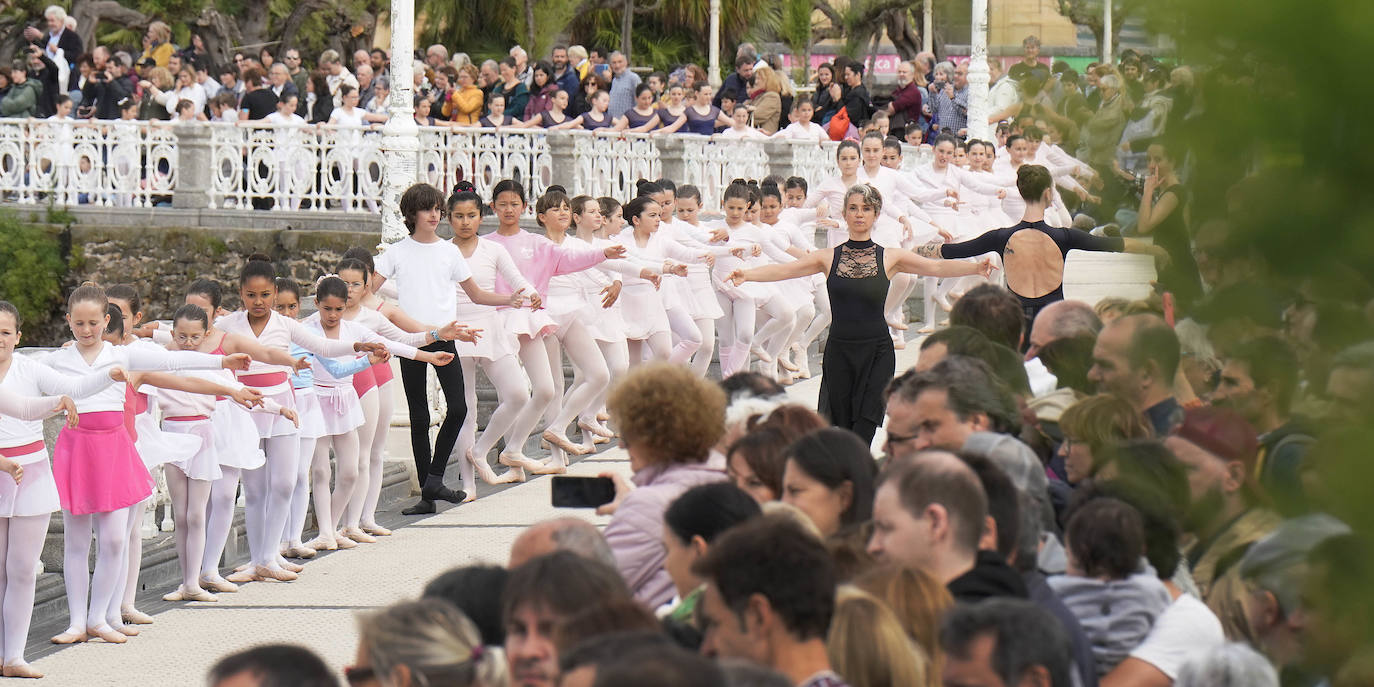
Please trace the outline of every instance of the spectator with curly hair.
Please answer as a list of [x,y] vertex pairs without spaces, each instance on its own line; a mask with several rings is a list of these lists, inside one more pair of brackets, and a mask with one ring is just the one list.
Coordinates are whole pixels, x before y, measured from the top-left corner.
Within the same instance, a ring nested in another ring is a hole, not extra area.
[[633,486],[617,478],[617,495],[613,517],[604,533],[615,555],[618,569],[637,599],[653,609],[669,601],[674,596],[674,584],[665,567],[667,553],[663,539],[665,510],[672,501],[693,486],[727,479],[725,473],[705,465],[710,451],[724,431],[725,394],[717,385],[696,376],[689,368],[666,363],[648,363],[632,369],[611,391],[606,404],[630,458]]

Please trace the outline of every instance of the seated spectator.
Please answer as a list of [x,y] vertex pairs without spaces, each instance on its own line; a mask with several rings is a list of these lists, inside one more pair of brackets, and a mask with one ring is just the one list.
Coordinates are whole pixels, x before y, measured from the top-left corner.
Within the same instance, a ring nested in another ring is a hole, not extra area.
[[1141,314],[1121,317],[1106,325],[1098,336],[1093,353],[1094,364],[1088,376],[1100,392],[1113,393],[1128,401],[1148,418],[1158,437],[1167,436],[1182,419],[1182,408],[1174,396],[1173,385],[1179,364],[1180,350],[1177,334],[1159,316]]
[[560,677],[557,684],[561,687],[591,687],[596,684],[599,671],[603,667],[645,647],[672,647],[672,640],[662,633],[654,631],[635,631],[603,634],[588,638],[560,654],[559,665]]
[[1023,598],[1029,596],[1023,578],[1008,564],[1015,553],[1020,524],[1019,510],[1021,492],[1004,471],[986,457],[965,452],[958,457],[975,472],[988,503],[988,513],[981,527],[975,566],[970,572],[949,583],[948,589],[955,598],[965,602],[1000,596]]
[[592,605],[565,619],[554,628],[553,636],[554,646],[560,656],[586,640],[605,635],[616,635],[634,632],[657,632],[661,630],[659,622],[650,611],[633,599],[625,597]]
[[993,342],[975,328],[958,325],[953,325],[933,333],[922,340],[920,356],[914,369],[918,372],[929,370],[948,356],[967,356],[981,360],[989,366],[997,377],[1006,383],[1015,394],[1029,399],[1032,391],[1030,376],[1031,364],[1023,362],[1021,355],[1011,348]]
[[707,552],[711,543],[718,535],[732,527],[762,514],[758,503],[745,492],[728,483],[712,483],[691,488],[673,501],[664,514],[665,527],[663,536],[667,553],[665,567],[675,586],[677,602],[667,614],[668,618],[684,623],[694,624],[697,618],[696,611],[704,583],[693,571],[693,567]]
[[1109,478],[1117,473],[1107,462],[1107,448],[1124,440],[1149,438],[1154,432],[1143,416],[1129,403],[1119,397],[1109,394],[1098,394],[1078,402],[1065,410],[1058,423],[1064,438],[1058,454],[1062,459],[1064,479],[1070,484],[1078,484],[1091,477]]
[[1052,615],[1028,601],[1009,599],[991,599],[982,603],[958,606],[946,617],[941,634],[941,644],[947,658],[942,673],[944,685],[985,685],[1003,687],[1034,685],[1046,687],[1070,687],[1072,683],[1068,642]]
[[359,642],[355,664],[345,671],[349,684],[358,684],[369,679],[398,687],[428,687],[441,684],[456,687],[502,687],[507,684],[507,665],[497,653],[486,651],[478,631],[471,621],[448,602],[424,600],[399,603],[359,618]]
[[559,551],[569,551],[615,568],[616,559],[600,530],[588,521],[572,517],[564,517],[541,522],[526,528],[517,538],[511,547],[508,568],[514,569],[535,558]]
[[746,433],[731,445],[727,452],[727,473],[734,485],[748,494],[760,504],[781,500],[783,493],[783,472],[786,460],[784,452],[798,437],[791,435],[782,428],[774,427],[756,427]]
[[759,664],[740,659],[724,659],[717,662],[725,676],[725,686],[730,687],[793,687],[786,677],[777,672]]
[[786,461],[784,470],[782,500],[806,513],[824,537],[843,537],[853,534],[871,515],[876,466],[866,445],[851,431],[835,428],[827,428],[808,433],[797,440],[785,451]]
[[450,100],[451,108],[450,119],[455,125],[468,126],[477,125],[482,114],[483,95],[481,89],[476,86],[478,75],[478,70],[474,65],[468,64],[458,71],[456,81],[457,87]]
[[765,135],[772,135],[779,130],[782,118],[781,99],[782,83],[777,73],[767,66],[756,69],[754,73],[754,88],[751,92],[749,103],[753,117],[754,126]]
[[919,568],[904,568],[894,565],[885,565],[870,569],[856,578],[852,584],[880,599],[892,610],[909,638],[922,653],[926,664],[926,685],[940,685],[939,674],[944,659],[939,646],[939,630],[941,618],[955,603],[944,585]]
[[1143,525],[1139,513],[1128,504],[1111,498],[1098,498],[1080,507],[1071,518],[1066,535],[1066,543],[1069,553],[1067,574],[1049,577],[1050,586],[1076,616],[1092,643],[1099,676],[1104,676],[1125,659],[1145,638],[1152,626],[1173,600],[1152,571],[1140,571],[1140,560],[1145,551]]
[[1205,654],[1190,660],[1181,667],[1174,687],[1279,687],[1279,679],[1273,667],[1264,657],[1248,645],[1241,643],[1230,643],[1216,648]]
[[840,687],[846,683],[832,670],[825,641],[835,604],[836,578],[833,563],[822,543],[791,522],[767,516],[741,525],[723,534],[694,569],[707,583],[701,606],[706,627],[702,651],[709,656],[744,658],[773,668],[801,687]]
[[439,575],[426,584],[421,596],[425,599],[441,599],[452,604],[472,621],[480,632],[483,646],[501,647],[505,640],[501,614],[501,596],[509,573],[506,568],[492,565],[470,565],[453,569]]
[[[1094,393],[1096,385],[1089,379],[1089,373],[1093,365],[1092,351],[1095,346],[1096,335],[1092,336],[1078,336],[1058,339],[1047,344],[1038,350],[1037,358],[1044,364],[1048,372],[1055,378],[1059,391],[1067,390],[1072,393],[1063,395],[1074,399]],[[1033,408],[1037,403],[1033,400],[1027,404]]]
[[619,569],[636,598],[655,609],[673,597],[673,581],[664,567],[667,553],[663,540],[663,515],[669,503],[693,486],[727,479],[724,473],[706,465],[710,450],[724,431],[725,394],[714,384],[696,376],[689,368],[664,363],[640,365],[629,372],[610,390],[606,405],[629,455],[634,488],[618,480],[616,510],[604,533],[615,555]]
[[768,136],[749,124],[750,114],[746,104],[735,104],[732,109],[732,126],[716,134],[724,139],[764,139]]
[[832,667],[853,687],[885,687],[891,685],[919,686],[929,684],[929,665],[924,653],[908,637],[893,611],[881,600],[855,587],[846,585],[839,588],[827,640],[827,648]]
[[275,687],[279,685],[291,685],[295,687],[338,687],[334,671],[329,668],[320,657],[310,650],[300,646],[281,644],[269,644],[258,646],[222,657],[210,670],[206,681],[212,687]]
[[657,687],[714,687],[724,684],[724,674],[715,663],[698,655],[670,645],[643,647],[625,654],[599,667],[594,687],[637,687],[643,685],[653,685]]
[[505,650],[512,683],[524,687],[554,687],[558,674],[559,658],[552,633],[559,624],[590,607],[630,598],[629,590],[613,568],[570,552],[561,551],[534,559],[513,570],[502,593],[502,614],[506,637]]
[[961,450],[972,434],[984,431],[1013,435],[1020,429],[1019,413],[1006,385],[994,375],[987,364],[973,358],[954,356],[942,361],[928,371],[904,373],[889,386],[885,451],[890,458],[899,460],[925,449]]
[[[1091,644],[1077,618],[1058,597],[1050,586],[1041,560],[1052,543],[1064,554],[1056,536],[1047,532],[1054,521],[1047,521],[1031,496],[1021,492],[1017,497],[1017,513],[1019,521],[1016,531],[1015,549],[1009,557],[1009,563],[1021,577],[1030,600],[1053,615],[1059,622],[1070,642],[1073,667],[1078,683],[1086,686],[1098,683],[1096,664]],[[996,480],[983,479],[985,490],[991,499],[992,491],[988,486],[995,486]],[[1005,518],[1005,509],[992,509],[994,518],[1001,512]],[[1063,566],[1054,566],[1061,570],[1067,567],[1067,560]],[[999,536],[1003,529],[998,525]]]

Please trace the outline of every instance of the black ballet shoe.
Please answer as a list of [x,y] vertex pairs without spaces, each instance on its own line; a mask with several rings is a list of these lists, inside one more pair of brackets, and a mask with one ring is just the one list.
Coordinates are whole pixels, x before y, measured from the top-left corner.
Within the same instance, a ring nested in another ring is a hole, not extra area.
[[422,492],[422,498],[431,501],[444,501],[457,504],[462,502],[466,497],[466,493],[460,490],[454,490],[442,485],[432,488],[427,487]]
[[432,501],[422,497],[417,503],[402,510],[401,513],[408,516],[417,515],[432,514],[436,512],[435,504]]

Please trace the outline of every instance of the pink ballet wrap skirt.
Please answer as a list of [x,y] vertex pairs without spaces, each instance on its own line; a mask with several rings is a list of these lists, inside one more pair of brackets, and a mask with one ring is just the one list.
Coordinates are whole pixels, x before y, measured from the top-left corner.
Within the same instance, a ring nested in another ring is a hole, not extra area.
[[356,395],[360,398],[378,385],[372,367],[368,367],[354,374],[351,378],[351,383],[355,391]]
[[230,400],[224,399],[216,402],[215,409],[211,416],[217,458],[221,467],[250,470],[258,468],[265,464],[265,455],[260,446],[259,430],[252,413]]
[[370,368],[376,382],[376,387],[381,387],[394,379],[394,375],[389,362],[377,363]]
[[137,504],[151,495],[154,483],[124,425],[123,413],[118,411],[81,413],[77,428],[65,428],[58,434],[53,459],[53,474],[62,509],[75,515],[112,512]]
[[202,448],[203,439],[198,435],[165,431],[164,427],[159,427],[157,422],[151,414],[143,412],[135,416],[134,421],[136,432],[135,446],[146,467],[150,470],[165,463],[184,464],[191,460]]
[[[223,477],[214,439],[214,426],[210,420],[178,420],[164,419],[161,433],[172,439],[198,439],[198,449],[192,454],[178,460],[167,460],[166,464],[175,466],[191,479],[206,481],[212,481]],[[140,428],[140,440],[144,434]]]
[[622,304],[622,315],[625,325],[625,338],[632,340],[644,340],[657,333],[666,333],[670,331],[669,322],[662,298],[652,284],[646,282],[639,284],[625,285],[622,289],[619,300]]
[[515,335],[507,324],[507,312],[513,312],[508,308],[494,308],[484,307],[480,310],[459,312],[457,320],[467,327],[481,330],[479,338],[476,342],[455,341],[455,350],[458,357],[491,360],[498,360],[509,355],[518,355],[519,343]]
[[299,431],[302,439],[319,439],[327,434],[319,401],[313,386],[295,389],[296,409],[300,424]]
[[317,384],[313,390],[318,401],[324,428],[325,436],[334,436],[346,434],[357,429],[363,425],[365,418],[358,396],[351,385],[345,384],[333,387],[322,386]]
[[61,506],[51,466],[49,462],[46,447],[42,447],[29,454],[9,458],[23,467],[22,483],[17,483],[7,474],[0,473],[0,516],[5,518],[42,515],[46,515],[59,510]]
[[[247,414],[258,429],[258,438],[262,439],[298,433],[298,429],[289,419],[277,413],[253,412]],[[288,383],[283,390],[268,394],[266,389],[253,387],[264,393],[264,398],[269,398],[285,408],[295,409],[294,393]]]
[[689,310],[693,320],[708,319],[718,319],[724,316],[724,312],[720,307],[715,295],[715,290],[711,282],[709,268],[693,266],[689,266],[689,272],[686,279],[687,284],[683,291],[687,300]]
[[556,333],[557,325],[551,316],[542,309],[534,310],[523,307],[521,308],[505,308],[501,310],[506,327],[514,336],[525,336],[529,338],[540,338]]

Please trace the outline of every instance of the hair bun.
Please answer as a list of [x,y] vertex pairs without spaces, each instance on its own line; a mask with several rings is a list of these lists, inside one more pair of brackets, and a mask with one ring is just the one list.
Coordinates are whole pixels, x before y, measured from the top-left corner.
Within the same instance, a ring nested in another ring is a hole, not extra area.
[[257,262],[265,262],[269,263],[273,262],[271,258],[261,253],[251,253],[245,260],[246,263]]

